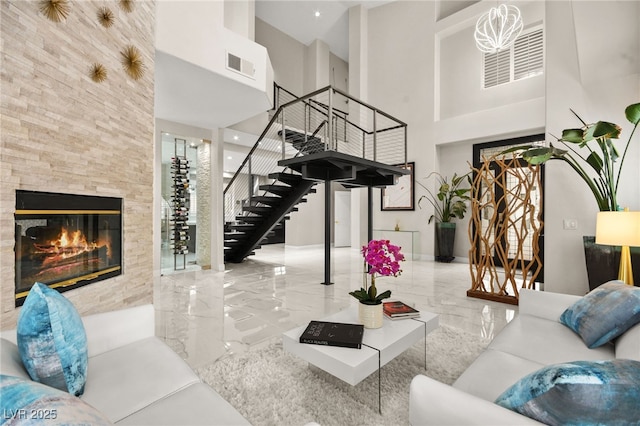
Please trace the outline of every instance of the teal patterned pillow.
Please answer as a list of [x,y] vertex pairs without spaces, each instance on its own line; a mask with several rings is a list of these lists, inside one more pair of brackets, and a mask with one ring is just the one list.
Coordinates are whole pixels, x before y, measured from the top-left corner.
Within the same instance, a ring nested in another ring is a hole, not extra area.
[[629,286],[619,281],[610,281],[593,290],[575,303],[561,315],[560,322],[567,326],[579,335],[589,348],[595,348],[605,344],[622,334],[627,330],[640,321],[640,287]]
[[96,409],[80,399],[65,392],[31,381],[8,375],[0,375],[0,407],[3,415],[0,419],[0,423],[14,425],[89,425],[93,426],[110,425],[110,421]]
[[621,425],[640,424],[640,361],[617,359],[606,361],[578,361],[548,366],[526,376],[508,389],[496,399],[497,404],[549,425],[587,425],[594,424]]
[[42,383],[78,396],[83,393],[86,380],[88,358],[86,334],[80,316],[72,304],[58,292],[40,283],[35,283],[27,296],[18,317],[17,332],[18,349],[25,368],[32,379]]

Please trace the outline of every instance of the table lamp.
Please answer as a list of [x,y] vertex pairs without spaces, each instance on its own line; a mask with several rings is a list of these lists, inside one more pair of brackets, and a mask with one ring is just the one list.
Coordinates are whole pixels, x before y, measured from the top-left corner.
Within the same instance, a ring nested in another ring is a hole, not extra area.
[[631,212],[626,207],[624,211],[605,211],[597,213],[596,234],[596,244],[621,246],[621,255],[618,279],[629,285],[634,285],[630,251],[629,246],[640,246],[640,211],[635,211]]

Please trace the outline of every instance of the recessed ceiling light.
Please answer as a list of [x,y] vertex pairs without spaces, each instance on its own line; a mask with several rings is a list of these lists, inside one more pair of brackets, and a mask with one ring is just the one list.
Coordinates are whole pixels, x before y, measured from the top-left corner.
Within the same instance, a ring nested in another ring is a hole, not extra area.
[[238,135],[234,135],[233,138],[234,140],[238,140],[239,139]]
[[321,15],[320,11],[316,10],[314,13],[314,16],[317,18],[319,18]]
[[227,156],[228,161],[229,160],[232,160],[232,156]]

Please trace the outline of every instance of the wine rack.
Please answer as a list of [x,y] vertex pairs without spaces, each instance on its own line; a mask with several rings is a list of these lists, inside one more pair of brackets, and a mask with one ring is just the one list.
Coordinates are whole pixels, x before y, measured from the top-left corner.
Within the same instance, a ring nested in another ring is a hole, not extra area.
[[[188,254],[189,228],[187,223],[189,216],[190,201],[189,190],[189,161],[186,156],[186,140],[175,138],[175,148],[171,163],[171,173],[173,181],[172,190],[172,209],[171,226],[172,247],[174,258],[174,270],[178,270],[178,258],[182,256],[182,269],[186,269],[186,255]],[[181,143],[183,156],[178,154]]]

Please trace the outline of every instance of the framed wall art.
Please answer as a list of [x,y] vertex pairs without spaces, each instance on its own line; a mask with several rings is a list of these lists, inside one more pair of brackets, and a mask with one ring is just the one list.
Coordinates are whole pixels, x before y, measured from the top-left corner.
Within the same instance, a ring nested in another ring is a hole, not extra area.
[[398,178],[398,183],[393,185],[381,189],[381,211],[387,211],[410,210],[415,210],[414,199],[415,201],[414,176],[415,162],[408,162],[405,167],[405,164],[395,165],[398,167],[409,170],[411,172]]

